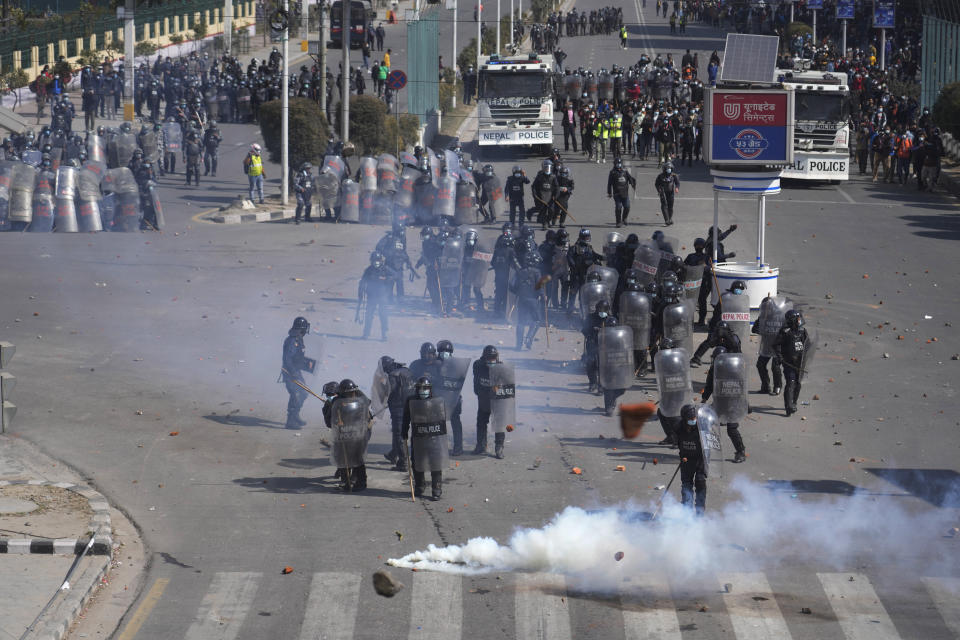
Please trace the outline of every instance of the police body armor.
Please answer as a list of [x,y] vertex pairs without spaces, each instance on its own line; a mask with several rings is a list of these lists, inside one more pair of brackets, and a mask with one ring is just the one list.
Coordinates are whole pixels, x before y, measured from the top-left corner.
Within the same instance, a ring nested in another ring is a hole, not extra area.
[[697,300],[699,297],[699,292],[704,274],[705,264],[697,265],[684,265],[683,280],[682,284],[684,292],[684,297],[689,300]]
[[510,363],[497,363],[490,366],[491,406],[490,425],[495,433],[505,433],[507,426],[515,426],[516,412],[516,390],[514,366]]
[[720,421],[713,408],[707,405],[700,405],[697,410],[697,425],[699,433],[702,451],[703,461],[703,472],[705,476],[709,477],[709,465],[714,451],[722,453],[722,450],[719,426]]
[[740,339],[742,349],[746,346],[750,335],[750,310],[749,299],[746,293],[738,295],[725,291],[721,296],[720,302],[721,320],[727,322],[730,328]]
[[669,417],[679,417],[682,406],[689,403],[692,393],[689,360],[689,352],[683,348],[672,348],[658,351],[654,358],[656,377],[659,394],[659,408],[662,414]]
[[439,286],[446,288],[460,286],[460,279],[463,260],[463,241],[462,237],[456,236],[451,236],[446,239],[443,245],[442,253],[438,259],[438,272]]
[[464,264],[463,281],[466,286],[477,288],[482,288],[485,284],[488,272],[490,268],[493,254],[492,243],[488,240],[480,238],[474,247],[472,254],[464,257]]
[[455,215],[456,201],[457,179],[448,173],[438,177],[436,191],[434,198],[432,212],[434,217],[441,218],[447,218],[447,222],[453,222]]
[[433,471],[442,471],[446,469],[448,462],[447,427],[447,415],[443,399],[436,397],[425,399],[414,397],[409,402],[411,439],[413,452],[413,466],[418,472]]
[[651,319],[651,310],[650,295],[640,291],[624,291],[619,298],[618,319],[621,325],[630,327],[633,332],[633,350],[648,350]]
[[625,326],[600,327],[598,338],[599,380],[601,385],[606,389],[627,389],[631,387],[634,378],[633,357],[633,328]]
[[79,231],[75,199],[78,182],[78,171],[75,167],[65,166],[58,169],[57,175],[54,231],[73,233]]
[[660,257],[660,251],[645,244],[641,244],[635,249],[634,256],[633,268],[639,272],[638,277],[638,281],[641,285],[645,285],[656,280]]
[[360,185],[348,177],[340,184],[341,199],[340,220],[346,222],[360,222]]
[[27,164],[19,162],[13,166],[10,185],[9,219],[11,223],[20,223],[29,224],[32,219],[33,207],[32,198],[36,181],[37,169]]
[[619,274],[617,270],[613,268],[594,264],[589,266],[587,270],[587,276],[591,273],[598,273],[600,277],[601,282],[605,284],[613,290],[615,290],[619,280]]
[[769,296],[764,298],[760,305],[759,313],[756,324],[760,337],[759,355],[770,358],[774,356],[773,344],[777,335],[784,324],[786,311],[793,309],[793,302],[782,296],[771,297]]
[[721,423],[739,423],[747,414],[748,407],[747,390],[748,377],[746,357],[742,354],[729,352],[718,355],[713,362],[713,406]]
[[677,303],[669,305],[663,309],[663,336],[674,340],[678,346],[683,347],[689,353],[693,353],[693,319],[694,311],[693,304],[685,299]]
[[581,320],[585,321],[595,309],[597,303],[603,299],[610,303],[612,308],[614,290],[612,287],[603,282],[587,282],[580,286],[579,296],[581,311]]
[[331,407],[331,428],[332,432],[331,463],[338,468],[345,468],[356,467],[363,465],[368,441],[370,437],[369,419],[369,400],[361,395],[360,397],[340,398],[335,399]]
[[453,416],[457,404],[460,398],[465,379],[471,363],[469,358],[449,356],[443,360],[440,371],[440,379],[433,381],[435,395],[443,400],[447,417]]
[[56,185],[56,173],[48,170],[38,172],[33,192],[32,201],[33,213],[32,220],[26,229],[31,232],[50,232],[53,228],[55,205],[54,193]]

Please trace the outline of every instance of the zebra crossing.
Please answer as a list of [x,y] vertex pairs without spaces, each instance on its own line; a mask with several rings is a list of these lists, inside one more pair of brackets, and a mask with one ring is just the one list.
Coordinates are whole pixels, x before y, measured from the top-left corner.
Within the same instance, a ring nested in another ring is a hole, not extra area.
[[[371,637],[363,628],[377,612],[368,605],[373,601],[409,617],[409,624],[396,629],[396,636],[419,640],[449,640],[457,638],[488,637],[483,628],[466,628],[464,622],[471,607],[483,609],[482,616],[496,611],[495,622],[502,628],[512,627],[503,636],[521,639],[566,640],[588,637],[620,638],[627,640],[681,640],[689,631],[697,636],[744,640],[792,640],[795,636],[845,640],[898,640],[911,637],[911,618],[901,612],[897,627],[867,574],[838,572],[815,574],[824,599],[833,610],[809,617],[781,606],[777,598],[794,598],[777,593],[763,572],[724,573],[714,576],[715,583],[702,583],[702,593],[723,605],[700,625],[682,625],[678,611],[691,616],[690,598],[675,598],[674,586],[666,575],[646,574],[631,577],[628,590],[598,598],[577,591],[562,575],[538,573],[505,574],[496,591],[480,608],[472,593],[491,594],[491,590],[471,589],[471,578],[433,572],[414,572],[401,577],[409,585],[405,596],[384,601],[373,594],[368,576],[357,572],[319,572],[311,575],[298,636],[300,640],[348,640]],[[259,588],[264,588],[264,574],[253,572],[219,572],[214,575],[193,613],[183,637],[187,640],[233,640],[244,637],[244,624],[255,608]],[[914,616],[940,615],[945,638],[960,638],[960,578],[926,577],[916,579],[929,602]],[[582,618],[589,607],[601,608],[600,616],[611,626],[598,636],[577,626],[578,615]],[[825,631],[824,619],[834,631]]]

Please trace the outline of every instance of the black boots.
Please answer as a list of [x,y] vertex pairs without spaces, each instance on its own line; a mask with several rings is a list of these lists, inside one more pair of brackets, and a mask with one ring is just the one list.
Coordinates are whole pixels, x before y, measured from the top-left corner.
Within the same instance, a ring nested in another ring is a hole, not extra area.
[[495,433],[495,454],[496,458],[500,459],[504,459],[504,451],[505,433]]
[[472,453],[474,455],[482,455],[486,453],[487,449],[487,426],[485,425],[481,426],[477,425],[477,442],[475,448]]
[[423,471],[413,471],[414,485],[414,497],[422,497],[424,491],[425,485],[425,475]]
[[440,499],[442,495],[442,471],[431,471],[431,494],[432,500],[436,501]]
[[349,468],[338,468],[335,477],[341,479],[338,488],[344,491],[353,492],[364,491],[367,487],[367,478],[365,465]]
[[453,445],[451,455],[455,457],[462,455],[463,451],[462,442],[462,424],[458,422],[457,424],[451,424],[451,428],[453,437]]

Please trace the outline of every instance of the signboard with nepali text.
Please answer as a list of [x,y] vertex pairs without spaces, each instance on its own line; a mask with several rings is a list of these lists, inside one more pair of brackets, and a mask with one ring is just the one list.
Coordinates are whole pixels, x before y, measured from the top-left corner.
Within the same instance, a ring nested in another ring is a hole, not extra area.
[[705,104],[704,125],[705,150],[706,162],[712,165],[788,165],[793,163],[793,134],[794,106],[792,90],[772,89],[759,90],[721,89],[712,89],[707,92]]

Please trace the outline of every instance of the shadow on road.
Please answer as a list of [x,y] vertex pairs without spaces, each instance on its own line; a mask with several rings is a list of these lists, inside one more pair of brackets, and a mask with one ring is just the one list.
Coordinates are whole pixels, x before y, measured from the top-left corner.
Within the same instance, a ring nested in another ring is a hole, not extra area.
[[254,416],[240,415],[239,414],[233,415],[229,414],[225,415],[209,414],[202,417],[208,420],[226,426],[255,427],[259,427],[275,429],[285,429],[284,423],[276,421],[268,420]]
[[916,497],[938,507],[955,508],[960,506],[960,474],[951,469],[904,469],[866,468],[867,471],[901,488]]
[[900,216],[909,226],[914,228],[914,234],[923,237],[950,240],[960,240],[960,214],[952,213],[952,214]]

